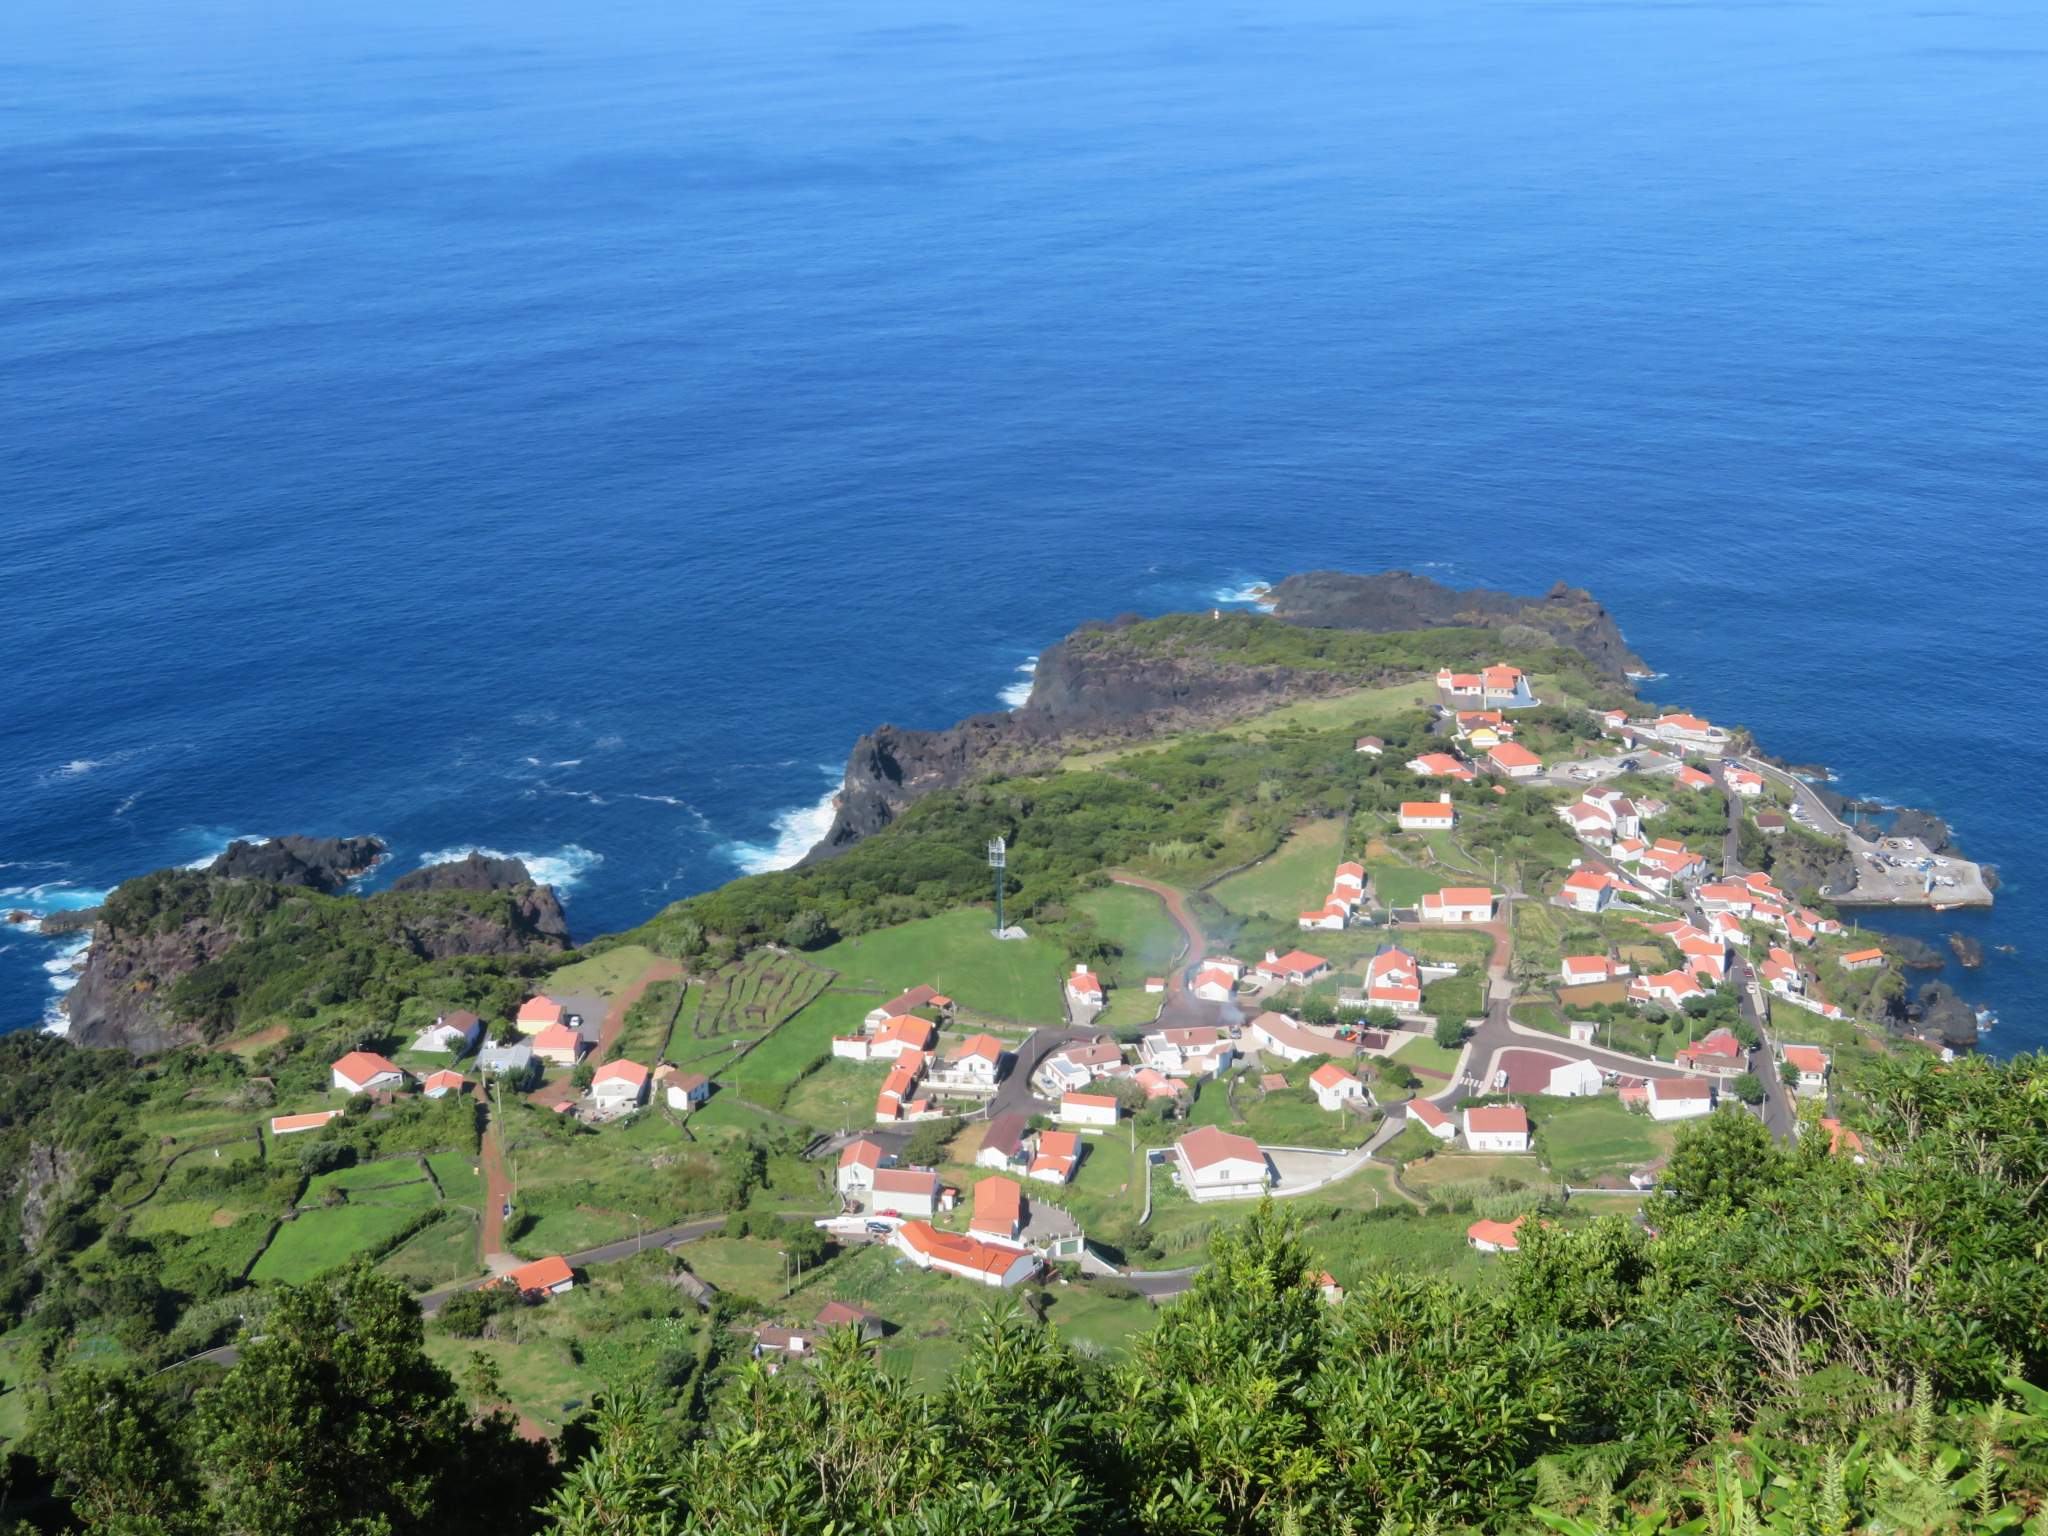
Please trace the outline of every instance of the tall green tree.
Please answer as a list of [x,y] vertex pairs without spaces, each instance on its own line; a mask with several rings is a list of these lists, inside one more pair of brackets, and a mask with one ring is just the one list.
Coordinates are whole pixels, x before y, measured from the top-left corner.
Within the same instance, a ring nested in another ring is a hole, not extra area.
[[88,1528],[118,1536],[195,1536],[211,1528],[201,1515],[201,1498],[185,1432],[164,1395],[136,1377],[83,1367],[68,1372],[32,1424],[27,1447],[57,1475],[76,1515]]

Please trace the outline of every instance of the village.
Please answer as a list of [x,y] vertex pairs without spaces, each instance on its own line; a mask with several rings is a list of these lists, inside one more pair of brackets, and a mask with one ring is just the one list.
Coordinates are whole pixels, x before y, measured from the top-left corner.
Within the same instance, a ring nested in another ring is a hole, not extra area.
[[[979,1292],[1080,1286],[1146,1309],[1171,1301],[1193,1272],[1169,1257],[1221,1214],[1270,1198],[1453,1232],[1472,1264],[1514,1249],[1524,1221],[1634,1208],[1655,1188],[1677,1124],[1728,1109],[1757,1116],[1782,1140],[1818,1134],[1848,1157],[1861,1148],[1838,1114],[1835,1059],[1868,1050],[1872,989],[1897,967],[1814,889],[1793,892],[1737,857],[1738,846],[1810,837],[1796,787],[1750,763],[1741,735],[1689,714],[1598,713],[1579,737],[1561,739],[1529,676],[1504,666],[1438,676],[1427,747],[1397,764],[1412,791],[1351,826],[1304,825],[1270,857],[1214,885],[1207,910],[1268,939],[1247,951],[1213,940],[1156,880],[1117,876],[1098,900],[1133,926],[1116,965],[1059,965],[1055,1014],[1021,1018],[1018,1000],[953,960],[888,996],[795,988],[788,1018],[721,1046],[683,1031],[698,985],[674,980],[674,1023],[634,1034],[616,989],[549,988],[495,1026],[467,1011],[439,1015],[393,1055],[356,1049],[332,1062],[328,1104],[274,1116],[272,1138],[322,1131],[359,1097],[382,1108],[409,1098],[520,1102],[598,1140],[627,1133],[738,1147],[777,1121],[806,1128],[777,1155],[817,1170],[817,1191],[778,1195],[774,1231],[811,1226],[828,1247],[786,1242],[770,1320],[741,1323],[768,1356],[802,1356],[838,1323],[888,1341],[937,1303],[902,1277]],[[759,1223],[635,1221],[634,1238],[536,1251],[536,1234],[602,1229],[541,1211],[537,1227],[487,1136],[481,1251],[493,1255],[486,1285],[541,1299],[569,1296],[591,1265],[657,1249],[706,1300],[738,1282],[718,1261],[760,1247]],[[1557,830],[1506,871],[1463,843],[1510,793],[1539,796]],[[784,1041],[815,1054],[766,1106],[761,1060]],[[1356,754],[1387,759],[1386,738],[1360,734]],[[816,1316],[792,1312],[801,1279]],[[979,945],[964,921],[947,943]]]

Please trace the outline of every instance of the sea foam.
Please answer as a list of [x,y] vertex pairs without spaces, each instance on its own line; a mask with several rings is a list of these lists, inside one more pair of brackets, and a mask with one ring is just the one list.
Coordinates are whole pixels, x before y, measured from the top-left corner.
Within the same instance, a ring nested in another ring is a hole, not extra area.
[[537,882],[552,885],[562,897],[603,860],[603,855],[574,843],[548,853],[507,852],[477,844],[466,844],[420,855],[419,867],[462,861],[473,851],[490,859],[516,858],[522,862]]
[[796,864],[830,829],[836,810],[841,769],[820,764],[820,771],[832,778],[833,784],[816,803],[784,810],[773,821],[775,835],[772,842],[754,844],[734,842],[724,850],[745,873],[758,874],[788,868]]
[[1028,701],[1039,659],[1038,655],[1034,655],[1016,669],[1022,679],[1001,690],[999,698],[1008,709],[1023,708]]
[[1270,584],[1262,581],[1246,580],[1234,587],[1228,586],[1216,588],[1210,595],[1212,601],[1219,604],[1247,605],[1261,612],[1273,612],[1273,604],[1267,600],[1270,592]]

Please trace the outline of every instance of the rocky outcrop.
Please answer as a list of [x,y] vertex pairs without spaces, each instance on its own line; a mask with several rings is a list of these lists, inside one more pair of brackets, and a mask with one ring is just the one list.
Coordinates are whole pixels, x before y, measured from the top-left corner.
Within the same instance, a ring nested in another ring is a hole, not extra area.
[[237,946],[255,937],[291,944],[317,972],[320,957],[343,939],[393,948],[420,960],[559,952],[571,942],[566,918],[552,886],[536,885],[521,861],[471,857],[415,872],[389,891],[367,897],[339,896],[350,905],[339,923],[331,905],[316,911],[313,897],[293,892],[339,882],[379,845],[374,839],[280,839],[274,844],[239,844],[220,862],[204,871],[167,870],[126,882],[112,894],[96,921],[81,978],[64,999],[73,1043],[90,1048],[123,1048],[141,1054],[206,1040],[209,1029],[169,1006],[173,988],[201,967],[225,960]]
[[40,1245],[54,1210],[63,1203],[64,1193],[73,1182],[74,1170],[70,1153],[56,1146],[37,1140],[31,1143],[26,1160],[15,1182],[14,1194],[19,1197],[23,1247],[32,1250]]
[[1880,936],[1884,948],[1896,956],[1903,967],[1914,969],[1938,970],[1945,967],[1946,960],[1938,950],[1916,938],[1886,933]]
[[489,857],[473,849],[464,859],[420,868],[398,878],[389,888],[394,891],[458,889],[465,890],[500,890],[536,884],[531,874],[521,859]]
[[1974,1010],[1951,988],[1937,980],[1923,985],[1907,1011],[1908,1018],[1923,1036],[1935,1037],[1957,1050],[1972,1049],[1978,1044],[1979,1033]]
[[369,870],[383,854],[385,845],[375,837],[330,838],[287,836],[258,843],[235,841],[207,868],[207,873],[231,879],[259,879],[279,884],[303,886],[327,893],[340,889],[348,880]]
[[1388,632],[1447,626],[1461,626],[1503,630],[1516,625],[1540,631],[1556,644],[1575,648],[1616,681],[1624,680],[1627,672],[1648,672],[1645,662],[1628,648],[1613,617],[1585,591],[1559,582],[1541,599],[1485,589],[1456,590],[1404,571],[1389,571],[1369,576],[1322,570],[1285,578],[1268,596],[1275,618],[1306,627]]
[[36,930],[46,936],[60,933],[80,931],[90,928],[98,921],[102,909],[97,907],[58,910],[41,915],[36,920]]

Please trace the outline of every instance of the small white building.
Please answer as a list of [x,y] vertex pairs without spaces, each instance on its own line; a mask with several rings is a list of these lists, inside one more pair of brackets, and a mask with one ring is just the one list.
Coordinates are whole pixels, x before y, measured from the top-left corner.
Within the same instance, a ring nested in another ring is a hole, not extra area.
[[1780,1052],[1782,1061],[1793,1070],[1795,1075],[1794,1090],[1799,1097],[1824,1097],[1827,1090],[1827,1081],[1831,1066],[1831,1059],[1827,1053],[1816,1047],[1805,1045],[1784,1045]]
[[1711,1113],[1715,1106],[1715,1092],[1711,1083],[1705,1079],[1653,1077],[1648,1080],[1645,1089],[1645,1100],[1648,1112],[1652,1119],[1663,1121],[1700,1117]]
[[1065,989],[1070,1000],[1076,1005],[1099,1008],[1106,1002],[1106,992],[1100,979],[1083,964],[1075,964],[1072,974],[1066,979]]
[[893,1164],[895,1158],[876,1143],[863,1138],[851,1143],[842,1150],[836,1174],[836,1186],[842,1195],[861,1195],[871,1188],[876,1174],[887,1164]]
[[1266,1191],[1272,1176],[1265,1154],[1251,1138],[1227,1133],[1214,1126],[1203,1126],[1183,1137],[1174,1146],[1182,1188],[1196,1201],[1254,1198]]
[[673,1077],[666,1083],[666,1096],[669,1107],[679,1111],[686,1112],[706,1102],[712,1093],[712,1081],[703,1074],[693,1073]]
[[379,1089],[395,1089],[403,1085],[406,1075],[401,1069],[387,1059],[375,1053],[356,1051],[347,1054],[331,1065],[331,1085],[351,1095]]
[[617,1111],[638,1107],[645,1099],[649,1076],[648,1068],[638,1063],[623,1059],[608,1062],[597,1068],[593,1075],[591,1092],[597,1106],[600,1110]]
[[1591,1061],[1582,1059],[1552,1068],[1544,1091],[1547,1096],[1572,1097],[1585,1097],[1598,1096],[1604,1085],[1604,1075]]
[[1206,966],[1197,975],[1193,991],[1196,997],[1205,1001],[1226,1001],[1234,995],[1237,980],[1236,973],[1220,967]]
[[1057,1119],[1066,1124],[1112,1127],[1118,1123],[1119,1103],[1114,1096],[1069,1092],[1062,1095]]
[[1565,904],[1576,911],[1598,914],[1605,911],[1612,901],[1620,886],[1614,877],[1602,871],[1580,870],[1568,877],[1560,893]]
[[434,1024],[424,1029],[414,1041],[412,1049],[419,1052],[458,1055],[475,1045],[482,1037],[482,1023],[476,1014],[466,1011],[456,1011],[439,1017]]
[[1036,1149],[1027,1171],[1028,1178],[1056,1184],[1065,1184],[1071,1181],[1082,1155],[1081,1139],[1076,1132],[1047,1130],[1040,1133]]
[[1521,1153],[1529,1151],[1531,1131],[1526,1112],[1518,1106],[1477,1106],[1463,1112],[1465,1142],[1468,1149],[1475,1152]]
[[1211,1076],[1228,1066],[1234,1055],[1233,1044],[1224,1030],[1214,1027],[1188,1027],[1158,1031],[1141,1037],[1139,1051],[1144,1064],[1158,1071],[1175,1076]]
[[1369,1102],[1369,1096],[1362,1081],[1334,1063],[1325,1063],[1311,1074],[1309,1081],[1316,1094],[1321,1108],[1330,1112],[1341,1112],[1348,1104]]
[[1456,1135],[1456,1127],[1450,1117],[1428,1099],[1415,1098],[1406,1105],[1407,1118],[1435,1137],[1447,1143],[1453,1141]]
[[1426,832],[1451,830],[1457,819],[1449,794],[1445,793],[1435,802],[1401,802],[1398,813],[1398,824],[1401,830]]
[[459,1093],[467,1087],[467,1081],[463,1074],[444,1068],[429,1075],[422,1082],[423,1096],[432,1099],[444,1098],[451,1093]]
[[900,1216],[927,1218],[935,1214],[939,1204],[940,1177],[935,1170],[910,1168],[881,1168],[874,1173],[870,1186],[870,1204],[876,1211],[893,1211]]

